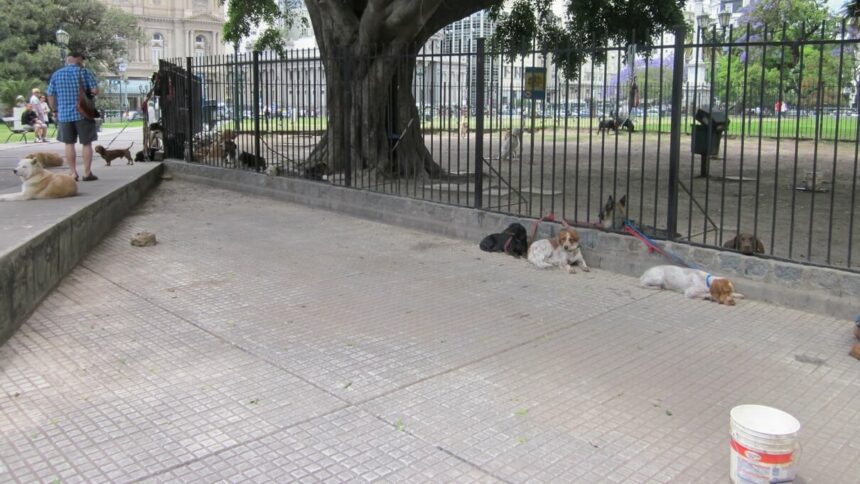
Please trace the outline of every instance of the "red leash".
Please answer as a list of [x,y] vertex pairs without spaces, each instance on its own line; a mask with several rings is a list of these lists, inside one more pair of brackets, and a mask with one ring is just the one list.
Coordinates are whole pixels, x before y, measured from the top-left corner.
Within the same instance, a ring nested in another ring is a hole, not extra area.
[[[534,241],[537,233],[539,223],[543,221],[550,222],[559,222],[553,212],[551,212],[546,215],[540,219],[536,220],[533,226],[531,240]],[[563,217],[559,220],[565,229],[573,229],[572,225],[568,219]]]

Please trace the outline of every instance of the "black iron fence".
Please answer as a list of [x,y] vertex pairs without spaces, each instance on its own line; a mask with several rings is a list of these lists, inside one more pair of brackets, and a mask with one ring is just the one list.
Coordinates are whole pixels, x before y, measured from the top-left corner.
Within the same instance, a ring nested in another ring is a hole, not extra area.
[[[776,29],[714,29],[697,33],[695,40],[667,39],[646,57],[617,48],[605,47],[606,62],[583,64],[575,79],[565,77],[557,61],[565,52],[534,52],[514,58],[486,49],[480,39],[467,52],[447,53],[440,45],[428,44],[419,54],[397,60],[408,68],[414,109],[387,109],[385,126],[390,142],[385,164],[333,149],[327,134],[334,123],[355,123],[358,116],[326,89],[357,82],[351,69],[329,69],[347,83],[326,83],[326,65],[343,63],[342,58],[323,59],[316,50],[296,50],[282,57],[269,53],[187,59],[161,63],[161,100],[169,155],[212,165],[264,171],[271,175],[308,177],[347,186],[537,218],[551,212],[582,225],[599,225],[617,231],[626,216],[655,237],[720,248],[742,233],[761,241],[760,255],[857,271],[860,237],[856,228],[859,133],[857,42],[842,26],[823,25],[809,38],[793,38],[786,26]],[[405,175],[389,168],[404,146],[405,133],[420,129],[420,138],[439,171],[422,170]],[[610,196],[619,204],[610,213],[603,210]],[[397,96],[387,95],[375,102],[393,104]],[[371,88],[357,97],[372,97]]]

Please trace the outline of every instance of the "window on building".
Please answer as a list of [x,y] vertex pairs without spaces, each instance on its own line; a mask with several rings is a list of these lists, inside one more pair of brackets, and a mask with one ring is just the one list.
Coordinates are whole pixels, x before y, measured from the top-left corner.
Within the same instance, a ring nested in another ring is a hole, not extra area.
[[153,33],[151,41],[151,63],[156,66],[163,57],[164,47],[164,36],[160,33]]
[[207,54],[207,45],[205,37],[202,35],[198,35],[195,37],[194,52],[194,56],[199,57],[203,56]]

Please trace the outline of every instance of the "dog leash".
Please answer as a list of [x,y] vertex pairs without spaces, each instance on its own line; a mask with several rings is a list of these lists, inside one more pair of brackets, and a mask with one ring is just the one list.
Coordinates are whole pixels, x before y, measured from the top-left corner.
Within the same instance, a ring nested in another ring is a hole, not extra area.
[[[535,239],[539,224],[539,223],[544,221],[551,222],[559,222],[556,218],[555,213],[551,212],[546,215],[535,221],[533,225],[532,232],[531,240],[534,241]],[[561,223],[565,229],[572,229],[571,225],[567,219],[562,217],[560,220]]]
[[697,264],[687,262],[677,254],[668,249],[664,249],[656,245],[655,241],[642,232],[631,220],[625,218],[624,225],[624,231],[641,241],[648,249],[649,253],[657,252],[679,265],[692,269],[703,270],[702,267]]

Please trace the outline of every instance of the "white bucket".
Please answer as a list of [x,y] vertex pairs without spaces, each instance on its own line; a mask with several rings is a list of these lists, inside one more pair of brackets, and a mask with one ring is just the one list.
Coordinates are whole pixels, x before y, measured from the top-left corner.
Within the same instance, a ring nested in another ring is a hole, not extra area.
[[733,408],[730,413],[731,443],[730,466],[730,477],[733,483],[753,483],[758,484],[792,482],[795,478],[796,471],[794,467],[797,448],[797,434],[800,429],[800,422],[788,413],[774,408],[760,405],[741,405]]

